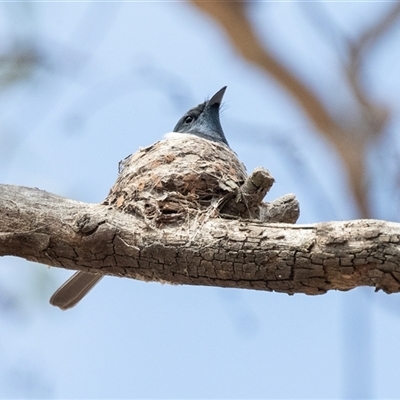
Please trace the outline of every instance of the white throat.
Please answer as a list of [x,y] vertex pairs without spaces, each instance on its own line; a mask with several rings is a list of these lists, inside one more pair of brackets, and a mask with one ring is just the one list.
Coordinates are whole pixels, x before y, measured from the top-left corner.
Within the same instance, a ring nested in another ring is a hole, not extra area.
[[185,138],[189,139],[194,137],[196,135],[194,135],[187,133],[171,132],[167,132],[169,133],[164,134],[164,139],[174,139],[178,138],[181,139]]

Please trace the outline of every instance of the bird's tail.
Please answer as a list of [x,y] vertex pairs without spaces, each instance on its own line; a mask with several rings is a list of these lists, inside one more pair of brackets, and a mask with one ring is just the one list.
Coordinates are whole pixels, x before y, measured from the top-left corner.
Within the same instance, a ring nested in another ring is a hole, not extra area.
[[91,274],[86,272],[78,271],[61,286],[52,296],[50,300],[50,304],[58,307],[63,310],[69,309],[77,304],[98,282],[102,279],[103,275],[97,274]]

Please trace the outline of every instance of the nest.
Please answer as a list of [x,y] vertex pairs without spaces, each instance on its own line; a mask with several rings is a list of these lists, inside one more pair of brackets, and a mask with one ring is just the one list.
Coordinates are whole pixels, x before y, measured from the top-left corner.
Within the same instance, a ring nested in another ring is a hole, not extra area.
[[158,223],[169,223],[187,219],[187,217],[202,214],[217,217],[221,208],[226,200],[234,196],[247,177],[246,169],[234,152],[224,145],[191,135],[183,135],[160,141],[129,156],[120,163],[119,175],[117,180],[103,204],[114,207],[124,212],[134,214],[142,217],[146,220]]

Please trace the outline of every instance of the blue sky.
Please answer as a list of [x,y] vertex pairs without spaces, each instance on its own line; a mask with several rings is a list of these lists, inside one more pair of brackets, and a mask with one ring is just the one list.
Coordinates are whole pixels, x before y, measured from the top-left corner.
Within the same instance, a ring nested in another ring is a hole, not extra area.
[[[129,154],[160,139],[186,111],[227,84],[222,123],[228,141],[250,171],[258,165],[268,168],[277,181],[266,200],[291,192],[297,194],[301,205],[300,223],[356,218],[357,214],[339,159],[326,142],[313,130],[299,108],[272,79],[237,56],[219,27],[187,2],[62,2],[54,3],[0,3],[0,48],[5,53],[15,39],[37,49],[38,63],[28,76],[0,91],[0,182],[36,187],[70,198],[93,203],[102,202],[116,178],[118,162]],[[400,345],[400,297],[373,292],[369,287],[345,293],[335,292],[315,297],[228,289],[161,285],[107,277],[75,308],[63,313],[47,304],[51,294],[72,272],[7,257],[0,259],[1,322],[0,341],[0,398],[347,398],[356,396],[386,398],[399,396]],[[261,38],[317,92],[346,108],[346,93],[342,87],[336,48],[320,38],[297,3],[269,2],[254,4],[249,11]],[[369,60],[368,88],[376,97],[389,99],[398,110],[399,76],[398,28],[395,35]],[[349,37],[353,37],[387,9],[387,3],[324,3],[327,11]],[[397,147],[399,118],[394,118],[390,129]],[[390,200],[379,192],[376,207],[380,211]],[[379,154],[370,168],[380,169]]]

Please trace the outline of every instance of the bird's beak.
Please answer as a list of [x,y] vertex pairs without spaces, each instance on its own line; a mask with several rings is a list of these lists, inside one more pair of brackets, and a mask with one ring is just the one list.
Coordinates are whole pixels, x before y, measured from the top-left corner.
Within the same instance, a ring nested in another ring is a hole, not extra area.
[[215,104],[221,104],[223,96],[224,96],[225,91],[227,87],[226,85],[225,87],[221,88],[218,92],[214,94],[208,102],[208,106],[211,106]]

